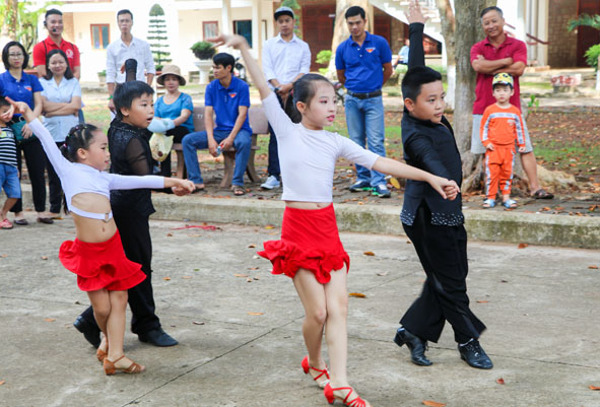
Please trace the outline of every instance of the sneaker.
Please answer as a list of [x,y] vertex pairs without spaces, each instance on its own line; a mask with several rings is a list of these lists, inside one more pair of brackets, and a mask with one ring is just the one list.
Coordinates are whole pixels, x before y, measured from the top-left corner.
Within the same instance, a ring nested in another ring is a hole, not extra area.
[[13,224],[7,219],[5,219],[0,222],[0,228],[3,229],[11,229],[13,228]]
[[269,190],[271,190],[275,188],[279,188],[281,185],[280,181],[274,176],[270,175],[267,179],[265,183],[261,184],[261,188]]
[[391,196],[391,192],[387,187],[385,184],[380,184],[372,188],[372,194],[373,196],[377,196],[381,198],[388,198]]
[[358,181],[349,187],[349,191],[354,192],[371,191],[372,189],[369,182],[365,181]]

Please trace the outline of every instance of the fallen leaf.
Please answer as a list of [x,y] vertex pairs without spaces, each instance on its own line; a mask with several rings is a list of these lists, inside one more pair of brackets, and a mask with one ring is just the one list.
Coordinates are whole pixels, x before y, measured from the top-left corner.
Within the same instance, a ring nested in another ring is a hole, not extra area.
[[163,280],[165,281],[169,281],[172,279],[169,277],[164,277]]
[[588,266],[588,269],[599,269],[599,267],[595,265],[592,265]]
[[400,189],[400,184],[398,180],[394,177],[391,177],[389,181],[392,186],[397,189]]
[[518,246],[518,249],[523,249],[529,246],[527,245],[529,244],[524,243],[520,243]]
[[246,274],[234,274],[235,277],[242,277],[244,278],[249,276]]
[[274,226],[272,225],[267,225],[263,228],[270,230],[270,229],[274,229]]
[[385,271],[387,272],[382,272],[376,274],[379,276],[384,276],[388,275],[389,272]]
[[442,407],[446,406],[446,404],[430,400],[424,400],[422,403],[423,405],[431,407]]
[[48,260],[48,256],[41,256],[41,259],[44,260]]
[[248,312],[247,314],[251,316],[260,316],[265,314],[262,312]]
[[166,237],[167,235],[167,237],[171,237],[174,235],[171,233],[167,233]]
[[260,280],[260,278],[258,277],[253,277],[254,280]]
[[256,244],[250,244],[249,243],[248,248],[256,248]]
[[375,256],[375,253],[371,251],[365,251],[363,254],[366,256]]
[[495,381],[499,384],[504,385],[505,383],[504,379],[503,378],[499,378]]
[[5,258],[9,256],[6,254],[2,254],[2,256],[0,257]]
[[196,325],[205,325],[205,322],[195,321],[193,321],[193,324]]
[[362,293],[352,292],[353,293],[349,293],[350,298],[351,297],[366,298],[366,295]]
[[259,269],[259,267],[257,266],[255,267],[249,267],[248,270],[254,271]]
[[182,276],[183,279],[192,279],[192,276]]
[[487,300],[478,300],[475,302],[480,303],[489,303],[489,301]]
[[5,384],[5,380],[1,380],[0,382],[0,386],[4,384]]
[[54,322],[57,320],[54,318],[45,318],[44,321],[47,322]]
[[589,386],[590,390],[600,390],[600,386],[595,386],[591,385]]
[[254,280],[252,278],[248,277],[246,281],[250,283],[251,282]]

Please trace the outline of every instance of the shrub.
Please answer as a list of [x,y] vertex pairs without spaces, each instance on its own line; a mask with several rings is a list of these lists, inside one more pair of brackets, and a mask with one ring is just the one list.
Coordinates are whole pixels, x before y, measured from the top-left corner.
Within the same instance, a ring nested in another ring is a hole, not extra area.
[[592,46],[586,51],[584,55],[586,59],[586,63],[597,71],[598,69],[598,58],[600,55],[600,44],[597,44]]
[[214,44],[204,41],[197,42],[190,48],[194,54],[198,59],[203,60],[211,59],[216,53],[216,48],[213,47]]

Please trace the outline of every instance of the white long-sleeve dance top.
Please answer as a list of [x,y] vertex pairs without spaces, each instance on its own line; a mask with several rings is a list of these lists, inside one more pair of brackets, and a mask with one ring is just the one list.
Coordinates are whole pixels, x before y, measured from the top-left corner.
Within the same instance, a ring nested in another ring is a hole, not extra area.
[[337,159],[343,157],[352,162],[371,169],[379,155],[364,149],[351,140],[338,134],[324,130],[311,130],[306,128],[301,124],[294,124],[280,106],[275,94],[272,93],[262,101],[268,121],[276,134],[283,187],[282,200],[309,202],[332,202],[333,176]]
[[63,156],[49,132],[37,118],[28,125],[34,133],[40,140],[45,152],[61,181],[62,188],[65,194],[68,209],[79,216],[107,221],[112,217],[112,211],[108,213],[93,213],[79,209],[71,204],[72,198],[76,195],[82,193],[96,193],[110,199],[110,190],[121,189],[159,189],[164,188],[164,178],[159,176],[126,176],[100,171],[86,164],[70,162]]

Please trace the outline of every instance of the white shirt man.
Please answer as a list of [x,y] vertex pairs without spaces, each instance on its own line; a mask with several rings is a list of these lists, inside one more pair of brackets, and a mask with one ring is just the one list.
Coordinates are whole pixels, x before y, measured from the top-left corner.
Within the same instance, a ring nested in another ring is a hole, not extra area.
[[[287,103],[291,103],[290,93],[296,80],[310,71],[311,53],[308,44],[300,39],[294,34],[295,16],[292,9],[284,6],[277,9],[274,14],[279,33],[276,37],[269,39],[263,47],[262,60],[264,74],[267,81],[277,95],[281,105],[285,107]],[[270,137],[268,155],[269,159],[268,170],[269,178],[260,186],[265,189],[272,189],[280,186],[280,172],[276,138],[270,126]]]
[[137,62],[136,80],[144,81],[151,85],[156,72],[153,57],[149,45],[146,41],[133,37],[131,30],[133,23],[133,18],[132,13],[128,10],[122,10],[117,13],[117,22],[121,33],[121,37],[109,45],[107,49],[106,82],[109,94],[109,108],[113,111],[114,105],[111,99],[117,83],[125,83],[125,77],[124,64],[127,59],[135,59]]

